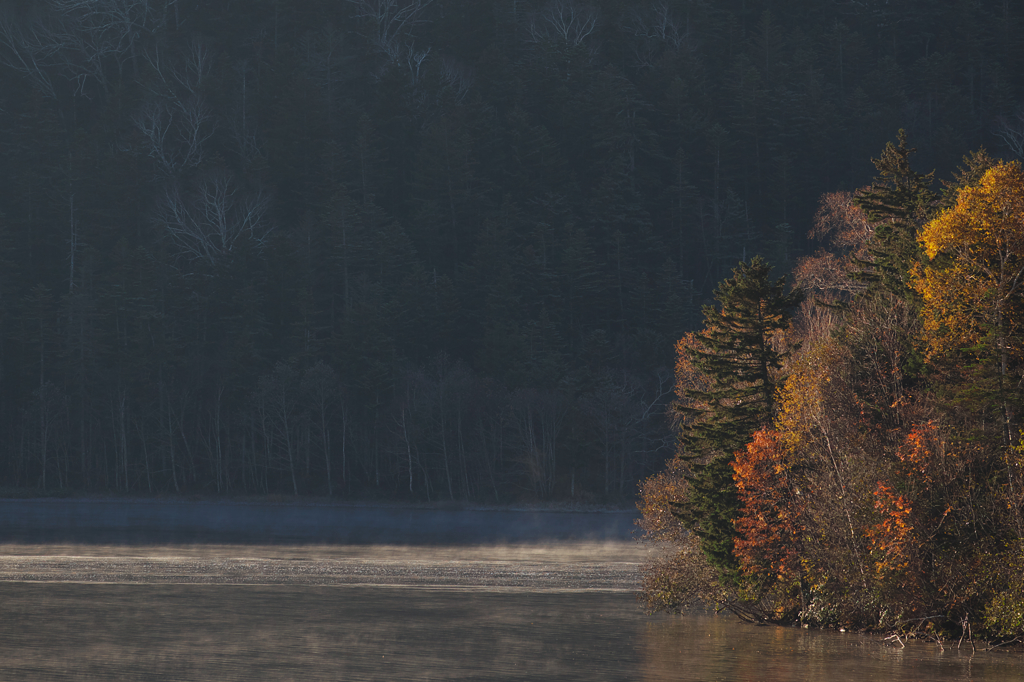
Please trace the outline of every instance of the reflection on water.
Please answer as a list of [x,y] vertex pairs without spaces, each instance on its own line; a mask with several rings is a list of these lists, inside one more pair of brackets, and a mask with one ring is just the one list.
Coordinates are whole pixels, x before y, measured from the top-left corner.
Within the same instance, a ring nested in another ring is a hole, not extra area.
[[690,616],[650,620],[642,630],[642,673],[638,679],[653,680],[805,681],[851,682],[874,681],[885,682],[994,680],[1007,681],[1024,679],[1024,657],[1018,652],[973,653],[970,646],[943,649],[934,644],[908,642],[906,648],[884,646],[877,637],[793,628],[751,626],[726,617]]
[[[630,590],[618,586],[641,556],[626,544],[561,547],[424,548],[0,547],[0,679],[73,680],[829,680],[1019,680],[1024,672],[1021,654],[944,653],[933,645],[912,645],[903,650],[884,647],[875,638],[795,629],[748,626],[723,616],[647,617],[640,611]],[[327,584],[313,567],[324,562],[333,566]],[[494,581],[487,576],[498,569],[516,579]],[[395,586],[395,575],[414,575],[415,581]],[[146,580],[133,580],[133,572],[146,573]],[[352,566],[362,578],[351,581]]]

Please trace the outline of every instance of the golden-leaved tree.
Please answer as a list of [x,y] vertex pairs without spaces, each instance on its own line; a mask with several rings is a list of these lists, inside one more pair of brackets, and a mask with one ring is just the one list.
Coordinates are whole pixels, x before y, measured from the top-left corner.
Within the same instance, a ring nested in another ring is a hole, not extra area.
[[[693,439],[680,438],[680,456],[642,486],[643,527],[648,536],[676,549],[645,568],[643,596],[651,609],[684,608],[694,603],[714,604],[748,619],[899,631],[937,638],[983,635],[996,642],[1024,637],[1024,440],[1021,433],[1024,394],[1024,173],[1019,164],[995,161],[982,151],[965,158],[966,166],[940,199],[905,162],[910,149],[901,135],[900,145],[887,147],[882,179],[856,195],[825,195],[814,235],[824,238],[824,248],[796,265],[797,285],[811,292],[784,337],[789,351],[776,368],[773,400],[753,428],[718,448],[727,454],[736,502],[730,521],[732,573],[715,566],[700,534],[677,513],[679,499],[691,496],[695,481],[687,455]],[[710,344],[713,315],[706,330],[680,339],[678,350],[679,426],[683,436],[716,426],[721,414],[709,408],[716,379],[708,355],[752,354],[757,344],[747,341],[727,354]]]
[[[918,237],[929,261],[916,269],[914,285],[922,300],[921,317],[930,363],[941,370],[933,382],[946,392],[947,432],[952,450],[937,462],[959,464],[942,500],[945,528],[964,529],[945,550],[952,557],[956,546],[973,550],[957,552],[960,564],[973,554],[974,574],[983,576],[988,588],[961,579],[959,589],[948,590],[949,596],[975,593],[982,600],[985,623],[991,633],[1007,635],[1021,632],[1024,586],[1019,569],[1024,563],[1024,524],[1021,517],[1024,501],[1021,432],[1022,379],[1024,372],[1024,172],[1020,164],[986,160],[982,172],[966,173],[949,206],[924,226]],[[997,423],[997,434],[986,425]]]
[[1024,306],[1020,303],[1024,277],[1024,174],[1019,163],[998,162],[986,171],[978,182],[961,188],[957,193],[955,204],[925,225],[919,237],[931,264],[917,269],[914,286],[923,299],[922,317],[930,356],[947,355],[967,351],[983,364],[993,364],[996,371],[998,399],[1002,413],[1002,440],[1007,447],[1018,435],[1018,409],[1011,394],[1021,379],[1021,326],[1024,322]]

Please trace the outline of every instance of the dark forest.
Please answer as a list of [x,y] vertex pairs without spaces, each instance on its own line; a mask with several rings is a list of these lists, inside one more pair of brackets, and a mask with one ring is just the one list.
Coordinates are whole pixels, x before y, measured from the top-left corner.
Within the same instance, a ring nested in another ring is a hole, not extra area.
[[822,194],[867,186],[876,172],[871,160],[905,128],[918,168],[948,177],[966,152],[984,147],[1009,160],[1024,154],[1022,6],[1010,1],[756,0],[331,0],[2,0],[0,12],[0,480],[7,489],[145,494],[275,494],[503,503],[521,500],[623,501],[676,451],[667,409],[675,398],[674,343],[702,325],[701,307],[739,262],[761,254],[780,277],[816,247],[808,238]]

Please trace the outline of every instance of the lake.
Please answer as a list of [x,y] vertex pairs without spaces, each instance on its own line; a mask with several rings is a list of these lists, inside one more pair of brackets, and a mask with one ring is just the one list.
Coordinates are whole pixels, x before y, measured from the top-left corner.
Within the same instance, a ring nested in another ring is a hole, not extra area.
[[46,544],[8,538],[0,549],[0,680],[830,680],[1021,680],[1024,674],[1021,652],[981,652],[910,641],[906,648],[888,646],[877,637],[793,628],[754,627],[724,615],[646,616],[634,598],[639,565],[648,552],[627,538],[572,536],[507,543],[411,544],[364,545],[321,542],[226,542],[224,536],[204,542],[147,542],[134,535],[130,542],[72,542],[59,532]]

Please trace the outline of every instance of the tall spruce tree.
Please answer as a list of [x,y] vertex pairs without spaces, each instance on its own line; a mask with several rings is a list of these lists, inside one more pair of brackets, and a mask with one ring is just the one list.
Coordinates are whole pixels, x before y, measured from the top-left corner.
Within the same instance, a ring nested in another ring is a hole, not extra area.
[[864,212],[874,229],[874,234],[870,252],[874,260],[862,264],[866,268],[858,275],[873,289],[886,290],[902,298],[914,298],[908,276],[922,254],[916,238],[920,227],[931,218],[938,195],[931,188],[934,181],[934,171],[923,175],[910,168],[910,157],[917,149],[908,147],[905,130],[899,129],[896,144],[889,142],[878,159],[872,160],[879,174],[873,181],[869,188],[859,193],[855,202]]
[[738,564],[733,552],[736,531],[733,524],[739,509],[738,493],[732,475],[733,454],[747,443],[754,432],[768,424],[772,419],[780,370],[787,351],[779,349],[774,337],[788,328],[793,310],[803,298],[802,290],[787,291],[785,277],[770,281],[771,265],[759,256],[748,262],[740,262],[733,272],[733,277],[722,282],[713,295],[720,306],[704,306],[705,327],[702,346],[688,349],[689,360],[709,379],[705,390],[689,389],[686,395],[696,407],[680,407],[689,418],[681,436],[683,455],[690,470],[688,491],[685,499],[677,503],[675,512],[686,527],[700,538],[702,550],[724,580],[738,579]]

